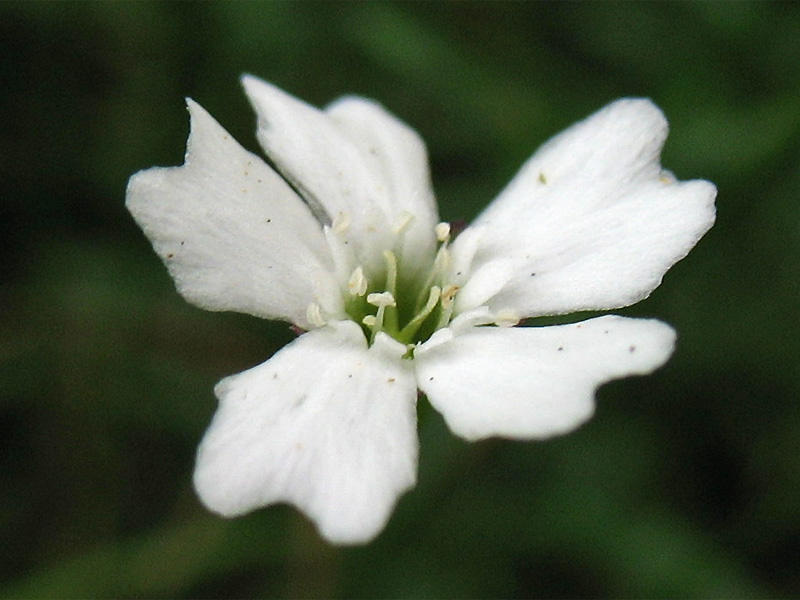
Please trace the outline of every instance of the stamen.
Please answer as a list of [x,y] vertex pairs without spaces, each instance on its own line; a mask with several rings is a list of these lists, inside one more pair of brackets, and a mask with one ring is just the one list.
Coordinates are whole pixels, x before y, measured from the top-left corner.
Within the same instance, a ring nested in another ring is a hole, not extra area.
[[420,327],[432,312],[439,301],[441,294],[441,288],[434,286],[430,288],[429,296],[425,306],[403,329],[399,335],[399,339],[404,340],[410,340],[416,333]]
[[351,223],[351,218],[348,212],[339,212],[333,220],[332,224],[332,228],[335,233],[340,234],[346,232],[349,227]]
[[515,326],[519,323],[520,319],[518,314],[511,310],[502,310],[495,315],[495,324],[500,327],[511,327]]
[[449,285],[442,291],[442,295],[441,299],[443,307],[448,308],[453,304],[455,295],[460,289],[460,287],[455,285]]
[[436,225],[434,229],[436,236],[437,240],[442,243],[449,241],[451,228],[449,223],[445,222],[441,222]]
[[449,285],[443,290],[441,300],[442,310],[438,324],[436,329],[440,329],[447,326],[450,321],[454,308],[454,297],[461,288],[455,285]]
[[448,249],[446,245],[443,245],[439,250],[435,258],[434,265],[434,269],[438,272],[443,272],[449,267],[450,263],[450,254]]
[[353,272],[350,277],[347,285],[349,292],[352,296],[362,297],[366,293],[368,286],[368,282],[362,267],[358,266]]
[[396,306],[396,302],[394,296],[389,292],[383,292],[379,293],[371,293],[367,295],[367,302],[371,304],[380,308],[383,308],[387,306]]
[[397,235],[404,233],[408,229],[415,219],[415,216],[411,213],[407,211],[403,211],[400,215],[399,219],[397,223],[393,228],[393,232]]
[[[397,261],[394,253],[385,249],[383,254],[387,267],[387,271],[385,287],[386,291],[393,296],[397,293]],[[395,309],[385,311],[385,328],[390,331],[398,331],[398,311]]]
[[378,332],[382,331],[384,327],[384,320],[386,313],[387,307],[393,307],[397,305],[392,294],[388,292],[372,293],[367,296],[367,302],[378,307],[377,313],[374,316],[374,321],[370,319],[372,333],[369,344],[373,343]]
[[320,305],[315,302],[308,305],[306,312],[306,316],[310,324],[316,327],[323,327],[326,323],[322,316],[321,309]]
[[[393,246],[382,251],[385,267],[383,273],[380,265],[372,262],[359,264],[353,249],[347,245],[348,239],[344,234],[351,225],[351,215],[344,211],[337,214],[330,227],[325,227],[325,234],[331,248],[337,273],[346,283],[347,289],[343,291],[347,311],[354,321],[361,323],[371,346],[379,332],[383,332],[408,345],[410,357],[422,331],[425,338],[433,331],[446,327],[450,324],[455,308],[455,298],[461,287],[452,283],[449,274],[452,258],[448,247],[451,239],[451,225],[445,222],[438,223],[434,228],[438,246],[433,262],[429,264],[422,287],[418,287],[411,281],[398,281],[404,274],[399,272],[402,261],[402,252],[407,242],[405,234],[415,219],[411,213],[403,212],[398,215],[392,230],[396,237]],[[308,307],[308,320],[315,328],[326,324],[320,306],[316,303]],[[419,293],[414,307],[402,303],[398,308],[398,295],[413,285]],[[494,316],[499,325],[509,326],[518,323],[517,315],[499,314]],[[370,273],[369,281],[365,273]],[[402,316],[404,323],[398,322]]]
[[397,274],[397,261],[394,253],[388,250],[384,250],[383,255],[387,265],[386,287],[386,291],[392,294],[396,294]]
[[439,248],[432,267],[417,298],[415,306],[416,311],[419,311],[425,298],[424,295],[426,289],[430,289],[440,274],[445,272],[450,262],[450,258],[446,242]]

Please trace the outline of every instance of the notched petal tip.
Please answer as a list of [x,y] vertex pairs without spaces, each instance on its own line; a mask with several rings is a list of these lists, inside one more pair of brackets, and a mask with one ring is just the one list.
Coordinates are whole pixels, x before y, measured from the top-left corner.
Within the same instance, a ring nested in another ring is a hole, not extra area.
[[317,220],[288,184],[258,156],[247,151],[199,104],[187,97],[190,126],[183,165],[153,168],[134,174],[128,185],[126,206],[170,271],[178,290],[189,302],[207,310],[232,310],[271,319],[282,319],[308,329],[307,306],[317,301],[328,315],[341,314],[338,288],[329,270],[330,253]]
[[190,129],[187,141],[186,154],[186,164],[189,160],[193,149],[206,143],[226,143],[226,145],[235,144],[230,135],[219,123],[215,118],[198,103],[190,99],[187,99],[187,107],[190,117]]
[[610,167],[617,163],[622,168],[631,165],[658,161],[669,131],[668,121],[662,110],[648,98],[622,98],[607,105],[591,115],[562,132],[541,148],[547,148],[568,140],[575,149],[586,148],[593,148],[597,151],[595,160],[605,159]]
[[267,81],[251,75],[243,75],[241,81],[246,97],[258,116],[259,126],[266,126],[269,122],[267,118],[269,111],[279,107],[284,108],[292,105],[305,107],[312,111],[318,110],[305,102]]

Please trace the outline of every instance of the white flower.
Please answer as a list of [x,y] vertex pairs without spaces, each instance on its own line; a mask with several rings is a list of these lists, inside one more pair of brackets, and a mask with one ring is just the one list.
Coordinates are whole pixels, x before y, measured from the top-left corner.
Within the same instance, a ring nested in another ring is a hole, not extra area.
[[232,517],[272,503],[289,501],[307,514],[327,539],[339,543],[364,543],[381,532],[400,494],[415,485],[418,449],[415,405],[419,388],[456,434],[470,440],[496,436],[519,439],[545,438],[572,430],[592,416],[596,386],[612,379],[651,372],[666,361],[674,348],[674,330],[659,321],[606,316],[572,324],[547,327],[508,327],[530,317],[620,308],[644,299],[713,224],[715,187],[707,181],[678,182],[658,164],[668,125],[659,109],[646,99],[621,99],[555,137],[538,151],[476,222],[452,241],[448,224],[439,223],[423,144],[417,134],[372,101],[348,96],[319,111],[259,79],[245,76],[242,84],[258,116],[258,139],[280,174],[242,147],[201,107],[190,100],[191,132],[184,166],[144,170],[130,178],[126,205],[153,244],[186,300],[208,310],[232,310],[289,322],[308,331],[263,364],[221,381],[214,389],[221,405],[198,451],[194,482],[201,500],[213,511]]

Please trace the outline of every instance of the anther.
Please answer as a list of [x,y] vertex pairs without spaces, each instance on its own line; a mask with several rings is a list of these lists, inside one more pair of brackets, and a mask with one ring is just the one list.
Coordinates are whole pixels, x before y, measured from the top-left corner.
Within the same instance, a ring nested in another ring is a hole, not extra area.
[[503,310],[495,314],[495,324],[501,327],[513,327],[519,323],[520,319],[517,313],[511,310]]
[[372,329],[372,334],[370,337],[370,344],[374,343],[377,333],[384,329],[384,321],[388,308],[396,306],[395,300],[392,294],[388,292],[383,292],[379,293],[372,293],[367,296],[367,302],[379,307],[373,319],[368,320],[369,324],[367,326]]
[[321,308],[318,303],[315,302],[308,305],[306,312],[306,316],[309,323],[315,327],[323,327],[326,323],[323,317],[322,318]]
[[332,225],[332,229],[335,233],[340,234],[346,232],[349,227],[351,223],[351,218],[348,212],[339,212],[333,220]]
[[379,307],[396,306],[395,297],[389,292],[381,292],[379,293],[371,293],[367,295],[367,302],[375,306]]
[[442,309],[437,327],[437,329],[445,327],[449,324],[454,308],[454,297],[460,289],[460,287],[455,285],[449,285],[442,291],[441,300]]
[[442,306],[445,308],[449,308],[454,301],[454,297],[460,289],[460,287],[455,285],[450,285],[442,290],[441,298]]
[[349,293],[353,296],[361,297],[366,293],[368,286],[368,281],[364,274],[362,266],[358,266],[353,272],[350,277],[347,285]]
[[449,240],[451,227],[449,223],[445,222],[441,222],[436,225],[434,229],[437,240],[441,243],[443,243]]

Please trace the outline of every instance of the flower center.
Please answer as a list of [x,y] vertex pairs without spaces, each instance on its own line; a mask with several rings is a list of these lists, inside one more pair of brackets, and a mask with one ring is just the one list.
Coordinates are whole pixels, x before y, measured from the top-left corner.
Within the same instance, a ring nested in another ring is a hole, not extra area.
[[[343,288],[345,310],[349,318],[361,325],[368,342],[372,344],[377,334],[382,331],[411,348],[416,344],[427,340],[436,330],[446,327],[452,318],[455,297],[460,288],[448,281],[450,226],[446,223],[439,223],[434,229],[438,244],[438,250],[428,270],[413,278],[404,277],[401,261],[394,250],[384,250],[382,254],[383,269],[375,269],[369,274],[365,266],[359,264],[349,274],[339,273],[347,283]],[[329,242],[334,242],[330,236],[342,236],[349,226],[349,219],[334,220],[329,232]],[[308,307],[308,318],[313,325],[322,326],[326,322],[317,303]],[[393,230],[400,240],[413,217],[409,215]]]

